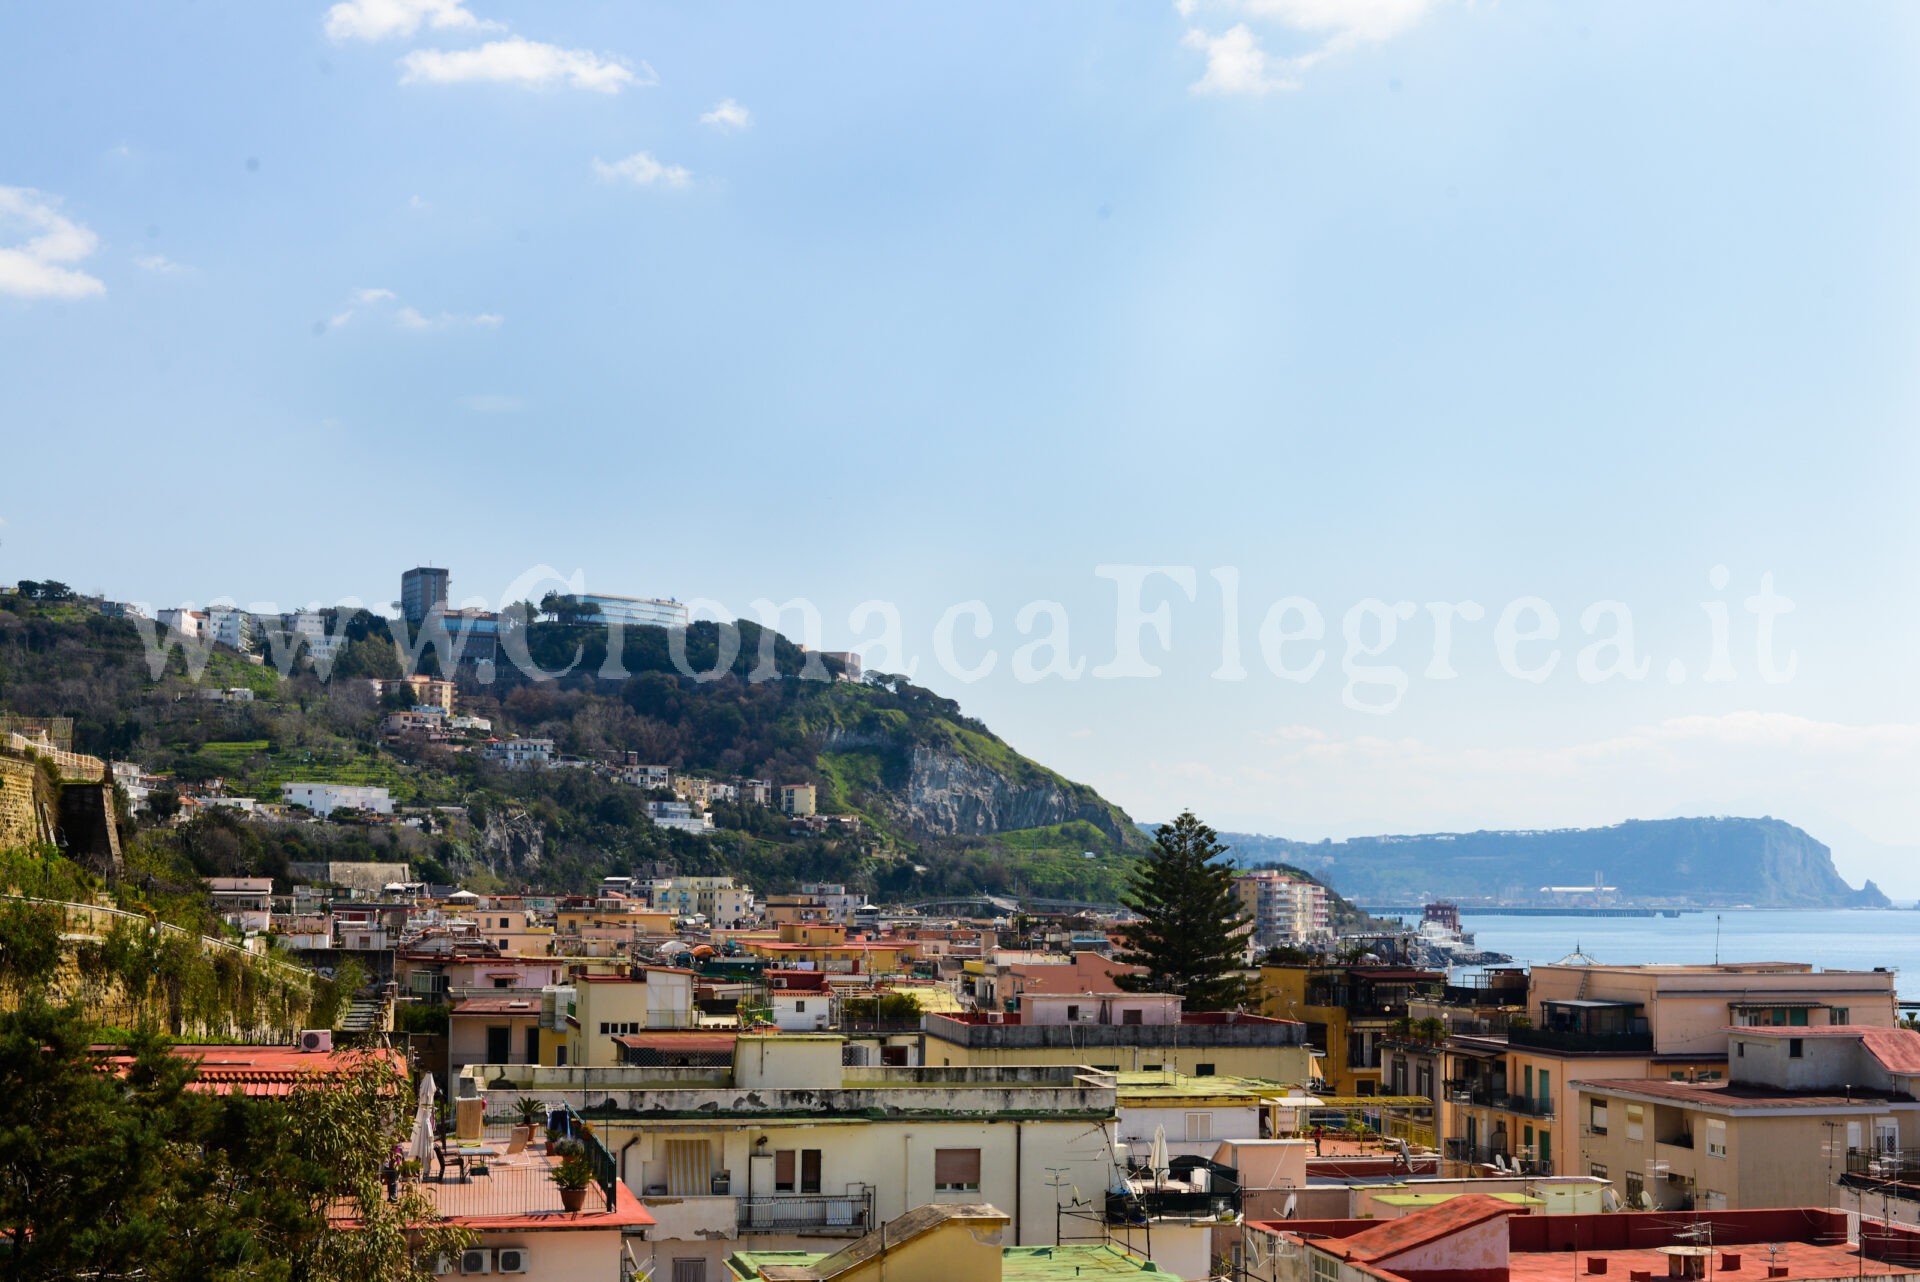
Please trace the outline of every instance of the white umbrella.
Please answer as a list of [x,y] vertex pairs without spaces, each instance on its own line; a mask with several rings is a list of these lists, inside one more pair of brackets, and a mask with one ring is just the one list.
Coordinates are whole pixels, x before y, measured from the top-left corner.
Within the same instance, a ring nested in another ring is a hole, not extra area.
[[1150,1154],[1150,1164],[1156,1184],[1160,1183],[1166,1174],[1170,1165],[1164,1124],[1160,1124],[1155,1127]]
[[436,1088],[434,1076],[429,1072],[422,1072],[415,1120],[410,1140],[410,1156],[419,1163],[422,1176],[427,1173],[433,1149],[433,1104]]

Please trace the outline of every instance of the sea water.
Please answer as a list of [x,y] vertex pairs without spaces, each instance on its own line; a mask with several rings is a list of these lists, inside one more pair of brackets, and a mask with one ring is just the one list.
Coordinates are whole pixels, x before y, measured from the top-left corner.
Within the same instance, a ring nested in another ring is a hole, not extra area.
[[1477,947],[1512,955],[1516,964],[1552,963],[1577,950],[1607,964],[1781,961],[1810,963],[1822,969],[1870,970],[1879,966],[1898,971],[1896,986],[1903,999],[1920,1001],[1920,910],[1873,910],[1692,912],[1673,917],[1504,916],[1463,913],[1462,928],[1474,935]]

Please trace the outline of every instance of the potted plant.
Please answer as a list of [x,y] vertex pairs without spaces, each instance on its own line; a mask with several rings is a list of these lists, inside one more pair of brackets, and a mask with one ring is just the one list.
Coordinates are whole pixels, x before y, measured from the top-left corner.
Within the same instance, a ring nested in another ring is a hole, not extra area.
[[567,1157],[552,1170],[550,1177],[559,1190],[563,1206],[568,1213],[577,1213],[583,1208],[589,1186],[593,1183],[593,1170],[583,1156],[573,1155]]
[[516,1131],[522,1133],[527,1142],[531,1142],[536,1127],[546,1111],[544,1102],[529,1096],[518,1096],[512,1106],[516,1121]]
[[553,1155],[559,1142],[567,1137],[565,1130],[561,1127],[549,1124],[545,1130],[545,1150],[548,1155]]

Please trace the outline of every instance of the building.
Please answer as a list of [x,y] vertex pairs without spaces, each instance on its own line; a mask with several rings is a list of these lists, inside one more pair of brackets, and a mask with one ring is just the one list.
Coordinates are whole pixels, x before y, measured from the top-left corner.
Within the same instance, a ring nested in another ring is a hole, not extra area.
[[642,1197],[658,1224],[646,1234],[661,1276],[721,1278],[723,1261],[736,1250],[810,1250],[856,1241],[883,1224],[922,1206],[988,1202],[1008,1209],[1007,1239],[1015,1244],[1053,1244],[1060,1188],[1105,1191],[1116,1174],[1112,1145],[1114,1079],[1069,1066],[1007,1070],[845,1066],[843,1038],[827,1035],[751,1035],[737,1037],[730,1063],[719,1067],[473,1068],[456,1089],[507,1098],[526,1094],[590,1111],[597,1134],[617,1157],[619,1178]]
[[1459,1162],[1516,1165],[1530,1174],[1558,1174],[1561,1161],[1578,1163],[1580,1124],[1574,1080],[1717,1080],[1727,1073],[1729,1026],[1831,1027],[1852,1024],[1891,1029],[1896,1023],[1895,975],[1887,971],[1820,971],[1801,963],[1731,963],[1719,965],[1602,965],[1578,956],[1532,969],[1526,1016],[1508,1018],[1506,1032],[1452,1036],[1447,1040],[1440,1122],[1446,1153]]
[[270,930],[272,922],[271,902],[272,878],[212,877],[207,883],[215,912],[226,922],[248,932],[262,932]]
[[714,818],[704,810],[696,812],[691,803],[680,801],[651,800],[645,803],[646,812],[651,822],[657,827],[702,835],[709,834],[715,830]]
[[931,1066],[994,1067],[1082,1064],[1107,1072],[1158,1072],[1199,1077],[1225,1075],[1291,1083],[1307,1083],[1313,1068],[1304,1024],[1233,1012],[1184,1012],[1181,998],[1167,994],[1105,994],[1053,994],[1031,1000],[1019,1013],[932,1013],[924,1018],[924,1062]]
[[280,620],[282,628],[290,638],[298,638],[305,648],[312,662],[323,668],[332,663],[349,643],[345,635],[345,611],[337,622],[338,632],[329,633],[327,616],[317,609],[283,614]]
[[680,876],[653,880],[647,888],[648,900],[654,909],[680,919],[699,917],[716,926],[730,928],[753,921],[758,916],[753,888],[737,884],[733,876]]
[[549,738],[523,738],[517,736],[509,739],[489,741],[482,750],[486,759],[511,769],[526,768],[548,768],[554,763],[554,741]]
[[1328,1091],[1339,1096],[1378,1094],[1382,1088],[1383,1053],[1399,1022],[1409,1017],[1414,1002],[1435,996],[1445,984],[1445,973],[1397,966],[1312,964],[1261,967],[1262,1012],[1274,1017],[1304,1021],[1312,1044],[1325,1054],[1322,1070]]
[[815,815],[817,806],[817,791],[813,784],[784,784],[779,787],[779,802],[782,813],[795,817],[805,817]]
[[576,1067],[599,1068],[620,1064],[624,1055],[615,1038],[652,1031],[695,1028],[699,1022],[693,973],[683,969],[635,966],[625,975],[580,975],[556,992],[558,1023],[563,1025],[564,1059],[556,1055],[555,1061]]
[[202,611],[196,611],[188,607],[174,608],[164,608],[156,611],[155,618],[158,624],[186,640],[200,640],[207,636],[207,614]]
[[421,674],[416,674],[391,680],[374,678],[369,681],[376,699],[385,699],[390,692],[403,689],[408,692],[410,704],[415,710],[433,708],[450,717],[454,709],[456,694],[455,683]]
[[1294,945],[1332,938],[1328,892],[1325,888],[1299,874],[1276,869],[1258,869],[1234,874],[1234,886],[1245,912],[1253,919],[1252,934],[1256,946]]
[[448,1017],[448,1070],[456,1076],[470,1064],[539,1064],[541,1060],[542,994],[538,988],[484,993],[461,998],[453,1003]]
[[1728,1031],[1728,1076],[1724,1081],[1678,1081],[1635,1078],[1576,1081],[1582,1172],[1612,1181],[1629,1209],[1740,1209],[1829,1203],[1832,1187],[1844,1177],[1883,1174],[1875,1166],[1900,1165],[1902,1138],[1920,1135],[1920,1031],[1828,1025],[1735,1028]]
[[772,924],[795,923],[835,923],[845,926],[856,925],[856,915],[868,905],[866,896],[859,892],[849,892],[844,884],[830,883],[810,883],[802,885],[797,893],[769,896],[767,903],[767,917]]
[[1868,1219],[1861,1222],[1858,1246],[1851,1244],[1846,1214],[1825,1209],[1787,1208],[1751,1211],[1545,1215],[1527,1213],[1530,1207],[1500,1198],[1468,1194],[1452,1197],[1394,1219],[1304,1219],[1247,1223],[1234,1276],[1252,1282],[1534,1282],[1581,1277],[1689,1282],[1713,1277],[1718,1282],[1840,1282],[1844,1279],[1911,1279],[1920,1276],[1920,1233]]
[[917,946],[913,941],[895,938],[851,939],[843,926],[824,924],[784,924],[774,932],[738,932],[730,936],[751,956],[763,958],[777,968],[812,970],[848,975],[897,975],[906,970],[916,954]]
[[1170,1276],[1154,1264],[1115,1245],[1002,1246],[1008,1215],[989,1204],[965,1202],[954,1204],[928,1204],[895,1218],[837,1252],[743,1250],[728,1256],[722,1282],[804,1282],[828,1278],[840,1282],[884,1282],[888,1279],[937,1279],[941,1282],[1059,1282],[1063,1280],[1132,1282],[1144,1278],[1159,1282]]
[[288,875],[297,881],[334,886],[367,893],[378,893],[388,886],[409,883],[412,879],[410,864],[402,863],[368,863],[344,861],[295,861],[288,864]]
[[321,783],[288,783],[282,785],[282,802],[290,806],[299,806],[320,817],[328,817],[340,810],[353,810],[382,815],[392,815],[393,805],[389,791],[386,787]]
[[689,621],[689,607],[673,599],[637,598],[606,594],[583,594],[573,598],[579,605],[596,607],[598,621],[624,626],[651,626],[665,628],[685,628]]
[[418,625],[427,619],[435,610],[445,612],[449,601],[450,575],[447,569],[428,567],[416,567],[402,573],[400,605],[402,616],[409,624]]
[[254,617],[232,605],[209,605],[204,612],[204,634],[207,638],[236,650],[247,651],[251,649],[254,633]]

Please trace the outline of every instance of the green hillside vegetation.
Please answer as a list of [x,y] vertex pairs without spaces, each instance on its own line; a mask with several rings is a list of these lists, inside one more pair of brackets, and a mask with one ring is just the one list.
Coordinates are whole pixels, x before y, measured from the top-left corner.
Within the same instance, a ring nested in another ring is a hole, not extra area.
[[[627,629],[620,660],[626,674],[607,677],[605,628],[537,621],[522,633],[534,663],[564,676],[536,683],[507,668],[487,687],[462,676],[460,711],[491,719],[495,734],[551,738],[562,755],[614,763],[629,755],[688,774],[817,783],[822,813],[860,815],[863,832],[794,836],[785,818],[765,806],[716,804],[717,834],[707,838],[655,828],[643,812],[648,793],[585,770],[511,771],[438,744],[379,742],[378,720],[405,699],[377,700],[364,677],[398,675],[400,657],[381,620],[362,614],[345,621],[349,644],[324,682],[303,655],[289,676],[216,646],[197,684],[177,650],[156,681],[136,627],[72,607],[0,596],[0,711],[74,718],[76,750],[134,762],[186,785],[221,779],[230,793],[276,802],[287,781],[384,785],[401,808],[422,808],[421,827],[349,823],[273,825],[208,816],[183,829],[128,834],[141,862],[213,876],[258,871],[281,878],[291,860],[406,859],[421,876],[487,888],[583,889],[603,875],[669,867],[685,873],[734,872],[768,893],[808,881],[841,881],[891,897],[912,898],[989,886],[1066,899],[1116,900],[1129,858],[1146,844],[1121,810],[1015,751],[952,701],[899,678],[875,675],[862,682],[797,680],[808,657],[788,640],[742,621],[738,653],[714,680],[693,680],[676,671],[663,629]],[[940,816],[912,804],[910,783],[918,760],[946,761],[977,772],[988,809],[1009,797],[1068,821],[1027,830],[942,831]],[[699,673],[718,669],[723,636],[712,623],[687,629],[686,660]],[[199,691],[242,686],[255,692],[253,702],[208,702]]]

